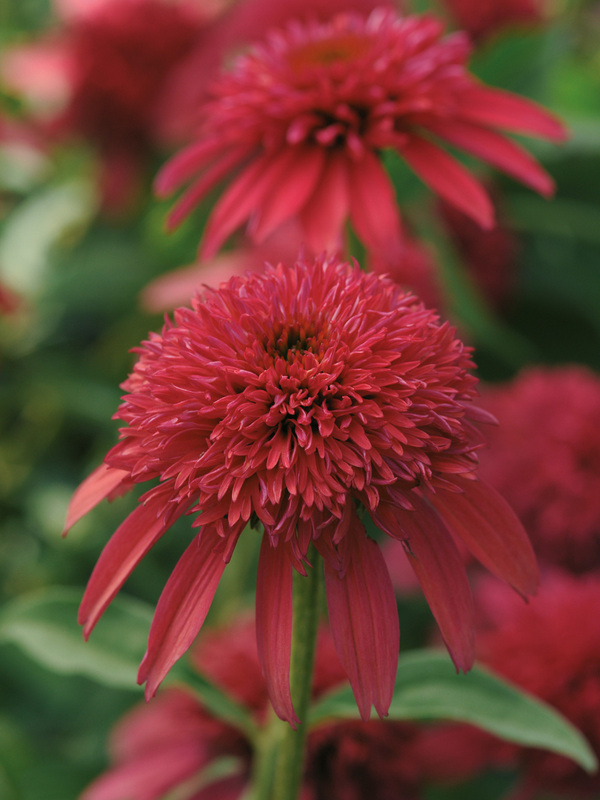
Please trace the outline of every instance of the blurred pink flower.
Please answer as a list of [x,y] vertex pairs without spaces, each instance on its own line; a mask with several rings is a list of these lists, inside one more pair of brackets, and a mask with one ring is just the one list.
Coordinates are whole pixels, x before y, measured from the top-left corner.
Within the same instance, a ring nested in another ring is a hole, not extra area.
[[485,227],[493,226],[493,208],[485,191],[473,176],[436,143],[438,138],[479,157],[547,196],[553,193],[552,179],[523,148],[496,132],[497,127],[562,142],[566,132],[558,120],[532,102],[509,93],[479,85],[464,67],[470,49],[465,35],[455,34],[442,39],[441,22],[430,16],[398,17],[392,10],[376,9],[367,18],[354,13],[340,14],[324,24],[294,22],[271,35],[220,77],[213,88],[214,99],[203,107],[204,122],[198,139],[164,166],[156,181],[157,192],[164,197],[191,180],[189,187],[169,217],[168,225],[175,228],[215,186],[231,175],[235,176],[210,215],[201,247],[202,257],[212,257],[233,232],[246,222],[250,237],[258,243],[289,218],[298,217],[302,226],[304,239],[313,252],[339,247],[346,218],[368,248],[392,254],[401,247],[400,221],[394,189],[378,157],[382,149],[394,148],[431,189]]
[[238,0],[229,3],[224,12],[216,17],[207,35],[173,72],[169,79],[167,87],[161,98],[161,112],[158,116],[158,123],[164,135],[174,142],[183,143],[196,133],[198,125],[203,120],[203,106],[211,84],[223,65],[232,55],[236,55],[250,44],[262,40],[273,28],[282,27],[292,20],[304,21],[311,20],[326,21],[336,14],[345,11],[367,13],[376,7],[388,7],[399,6],[392,0],[285,0]]
[[600,414],[600,378],[585,367],[571,365],[551,368],[528,368],[509,384],[487,387],[483,394],[484,406],[500,420],[500,426],[489,433],[490,449],[481,453],[481,474],[504,495],[516,511],[528,532],[541,561],[577,572],[600,568],[600,434],[597,427]]
[[272,703],[279,716],[296,724],[289,688],[293,567],[303,575],[311,541],[323,557],[330,624],[338,655],[351,682],[363,720],[369,717],[371,705],[383,716],[391,703],[398,656],[398,616],[391,582],[378,545],[367,536],[360,517],[368,514],[380,529],[403,542],[457,668],[469,669],[473,656],[473,610],[469,583],[452,534],[462,540],[482,563],[526,595],[536,590],[537,570],[532,550],[517,517],[492,489],[476,480],[477,452],[483,441],[473,423],[490,417],[471,403],[476,394],[470,352],[454,335],[454,330],[391,281],[346,264],[322,258],[236,278],[175,311],[175,318],[139,348],[139,361],[123,387],[127,393],[115,417],[128,424],[103,464],[77,490],[68,509],[67,529],[105,497],[142,482],[158,480],[109,540],[91,576],[79,613],[86,637],[142,557],[181,515],[194,513],[199,531],[170,576],[157,607],[139,677],[149,698],[201,628],[223,571],[244,528],[264,527],[258,570],[256,607],[258,650]]
[[[191,692],[181,689],[167,689],[149,705],[135,707],[117,725],[110,739],[111,765],[82,795],[81,800],[158,800],[170,792],[187,785],[190,800],[236,800],[248,788],[253,756],[251,745],[240,732],[211,716]],[[401,789],[403,800],[417,800],[419,783],[424,782],[429,757],[421,743],[422,729],[414,724],[395,722],[362,722],[345,720],[322,725],[309,732],[307,760],[301,796],[303,800],[363,800],[368,795],[376,800],[398,797]],[[260,725],[265,721],[269,697],[258,659],[254,623],[242,618],[222,628],[204,632],[192,654],[195,666],[231,697],[250,711]],[[331,636],[321,628],[316,649],[313,691],[314,699],[345,681],[345,674],[336,656]],[[236,759],[234,772],[202,785],[203,770],[222,758]]]
[[52,37],[9,50],[5,57],[2,72],[7,83],[31,101],[33,114],[44,121],[48,135],[59,140],[74,136],[85,140],[97,148],[102,158],[101,183],[106,206],[126,206],[134,194],[141,177],[141,169],[149,152],[163,145],[157,119],[160,98],[170,72],[199,42],[214,11],[214,3],[194,0],[58,0],[55,4],[63,26]]
[[464,30],[476,41],[485,39],[500,31],[512,28],[539,23],[543,20],[545,0],[443,0],[459,27]]
[[[600,616],[594,612],[600,602],[600,577],[593,575],[578,578],[556,571],[544,575],[539,595],[530,604],[516,603],[496,581],[482,579],[477,596],[483,611],[483,619],[478,637],[478,658],[499,674],[557,708],[586,736],[596,753],[600,756]],[[532,800],[545,791],[556,797],[571,800],[577,797],[597,798],[600,787],[600,776],[587,774],[571,760],[545,751],[520,748],[497,742],[496,749],[505,762],[510,752],[520,767],[520,789],[512,795],[519,800]]]

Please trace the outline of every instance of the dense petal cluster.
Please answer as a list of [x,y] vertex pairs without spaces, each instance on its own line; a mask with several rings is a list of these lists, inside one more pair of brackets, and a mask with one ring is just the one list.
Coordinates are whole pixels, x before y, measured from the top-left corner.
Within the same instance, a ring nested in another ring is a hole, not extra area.
[[531,537],[540,560],[578,572],[583,572],[600,567],[600,495],[598,491],[598,477],[600,473],[600,436],[597,423],[600,413],[600,378],[585,367],[571,365],[562,367],[526,369],[510,384],[487,388],[483,396],[484,406],[500,419],[500,427],[490,432],[490,449],[481,454],[482,475],[506,497],[518,514]]
[[[529,604],[515,603],[497,582],[483,580],[478,595],[485,612],[478,640],[478,658],[514,683],[556,707],[584,733],[597,755],[600,754],[600,617],[594,611],[600,601],[600,581],[596,574],[578,578],[558,571],[544,575],[539,595]],[[538,750],[519,750],[517,759],[522,769],[522,790],[517,796],[523,800],[536,797],[544,790],[559,798],[597,797],[600,786],[600,776],[587,774],[573,762],[561,756]],[[508,745],[498,743],[496,748],[506,756]]]
[[80,618],[87,636],[135,566],[180,515],[194,513],[198,533],[173,571],[159,600],[139,678],[150,697],[175,661],[187,650],[203,623],[222,573],[244,528],[263,528],[256,596],[258,650],[273,705],[281,717],[295,722],[289,687],[292,569],[304,575],[311,543],[323,558],[330,623],[337,651],[353,687],[362,716],[369,716],[371,704],[383,716],[391,703],[398,652],[398,618],[393,589],[378,545],[364,532],[366,516],[390,536],[402,540],[457,667],[468,669],[473,659],[472,601],[465,570],[452,536],[461,538],[479,560],[525,594],[535,591],[537,575],[532,549],[515,515],[493,490],[476,480],[477,453],[482,441],[473,421],[489,421],[489,416],[471,403],[476,390],[469,350],[455,337],[453,329],[389,279],[361,272],[358,267],[323,257],[233,279],[175,312],[173,321],[143,344],[116,417],[128,424],[103,464],[77,491],[69,509],[67,528],[103,498],[150,480],[154,483],[106,546],[94,570],[81,605]]
[[528,100],[478,84],[465,67],[470,45],[463,33],[443,37],[442,24],[432,16],[398,16],[390,9],[375,9],[366,17],[353,13],[339,14],[326,23],[291,22],[241,58],[215,83],[214,99],[203,108],[205,123],[196,142],[172,159],[157,177],[157,191],[164,196],[191,180],[191,184],[171,214],[168,224],[176,226],[212,188],[233,174],[234,178],[209,217],[201,252],[210,258],[233,232],[247,221],[249,234],[259,242],[286,219],[299,217],[307,244],[315,252],[336,247],[347,218],[368,248],[393,252],[402,240],[394,190],[378,155],[385,149],[395,150],[431,189],[488,228],[493,224],[493,208],[485,191],[472,175],[440,146],[440,140],[477,156],[547,196],[554,190],[551,178],[523,148],[495,131],[504,129],[560,141],[566,134],[559,121]]

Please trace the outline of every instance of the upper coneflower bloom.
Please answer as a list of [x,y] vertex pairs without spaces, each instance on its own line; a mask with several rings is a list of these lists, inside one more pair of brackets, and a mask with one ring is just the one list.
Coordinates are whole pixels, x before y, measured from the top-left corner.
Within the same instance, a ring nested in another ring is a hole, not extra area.
[[387,278],[362,273],[358,267],[322,258],[237,277],[174,312],[174,320],[143,344],[116,417],[128,424],[103,463],[77,490],[68,513],[67,528],[101,500],[146,481],[156,481],[107,544],[93,572],[79,611],[86,637],[135,566],[180,515],[194,513],[198,533],[175,568],[159,600],[139,678],[150,697],[176,660],[187,650],[204,621],[223,570],[245,528],[264,527],[258,570],[256,607],[258,649],[272,703],[280,717],[295,722],[289,687],[293,567],[303,574],[311,542],[323,558],[331,633],[365,719],[372,705],[384,716],[391,702],[398,655],[398,617],[392,585],[378,545],[366,534],[362,519],[367,514],[387,534],[403,541],[457,668],[468,669],[473,659],[472,601],[465,570],[451,534],[460,537],[483,563],[524,593],[534,592],[538,573],[531,547],[517,518],[494,491],[475,479],[481,439],[473,423],[490,417],[471,403],[476,392],[469,349],[455,338],[453,329]]
[[233,180],[216,205],[208,221],[201,252],[205,258],[213,255],[233,231],[247,221],[249,234],[259,242],[284,221],[297,215],[303,228],[306,243],[314,252],[337,247],[347,217],[367,247],[388,252],[400,243],[400,222],[394,190],[379,157],[384,149],[395,149],[428,186],[486,227],[493,225],[493,208],[485,191],[472,175],[440,146],[440,139],[488,162],[547,196],[553,192],[552,179],[525,150],[496,131],[497,127],[561,142],[566,132],[559,121],[529,100],[479,84],[465,69],[470,47],[466,35],[454,34],[442,39],[442,25],[434,16],[400,16],[388,9],[375,9],[367,17],[352,13],[341,14],[324,23],[290,23],[242,57],[214,84],[214,99],[203,108],[204,121],[198,140],[173,158],[158,175],[156,186],[159,195],[167,195],[189,181],[193,182],[169,217],[169,226],[176,226],[214,186],[233,174]]

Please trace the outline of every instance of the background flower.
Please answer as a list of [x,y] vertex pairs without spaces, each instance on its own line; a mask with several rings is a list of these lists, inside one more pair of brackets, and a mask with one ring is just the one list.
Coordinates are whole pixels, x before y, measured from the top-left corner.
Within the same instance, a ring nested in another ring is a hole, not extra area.
[[546,196],[553,193],[552,180],[527,152],[495,131],[497,127],[562,142],[566,132],[559,121],[526,99],[477,84],[465,68],[470,46],[460,33],[442,39],[442,24],[432,16],[400,16],[379,8],[366,17],[348,13],[320,25],[295,23],[274,33],[247,55],[239,58],[214,86],[214,100],[203,107],[205,120],[197,140],[165,166],[156,180],[157,192],[163,197],[192,179],[192,183],[169,217],[169,226],[176,227],[212,188],[240,169],[210,215],[201,250],[202,257],[211,257],[234,231],[247,221],[249,235],[259,242],[285,220],[298,216],[307,243],[314,252],[338,247],[347,217],[367,247],[392,253],[401,250],[400,224],[394,190],[378,157],[383,149],[395,149],[430,188],[487,228],[493,225],[493,208],[481,185],[437,144],[437,138],[491,163]]

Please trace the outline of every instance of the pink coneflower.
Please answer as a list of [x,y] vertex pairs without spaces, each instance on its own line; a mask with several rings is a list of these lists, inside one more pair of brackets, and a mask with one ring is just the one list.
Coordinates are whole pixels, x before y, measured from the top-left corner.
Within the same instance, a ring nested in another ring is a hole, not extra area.
[[600,470],[600,435],[598,431],[600,412],[600,378],[589,369],[575,364],[552,368],[529,368],[508,384],[488,387],[483,395],[484,406],[500,419],[500,427],[490,432],[490,449],[481,454],[481,474],[505,496],[516,511],[531,537],[538,555],[543,562],[563,567],[575,572],[583,572],[600,567],[600,496],[598,489]]
[[189,181],[193,182],[168,219],[173,228],[218,184],[233,174],[234,178],[209,217],[200,253],[210,258],[236,229],[247,222],[250,235],[258,242],[288,218],[299,217],[307,244],[314,252],[337,247],[347,218],[368,248],[391,251],[400,244],[400,224],[394,189],[378,157],[383,149],[395,149],[431,189],[475,219],[483,228],[493,225],[493,208],[485,191],[472,175],[440,146],[440,140],[476,155],[545,195],[553,194],[553,181],[527,152],[494,129],[506,129],[561,142],[566,134],[560,122],[532,102],[506,92],[482,86],[466,71],[469,42],[461,33],[442,38],[442,24],[432,16],[399,17],[389,9],[375,9],[367,18],[354,13],[340,14],[327,23],[292,23],[271,35],[248,55],[241,56],[214,86],[214,100],[203,109],[205,123],[196,142],[172,159],[159,174],[156,185],[159,195],[167,195]]
[[388,279],[365,274],[357,267],[324,258],[236,278],[175,311],[174,320],[143,344],[116,417],[126,423],[119,442],[75,494],[68,513],[67,528],[103,498],[147,481],[157,481],[109,541],[93,572],[79,612],[87,636],[132,570],[180,515],[194,513],[198,533],[175,568],[159,600],[139,678],[150,698],[175,661],[187,650],[204,621],[222,573],[240,535],[259,537],[256,528],[263,526],[256,599],[258,649],[272,702],[280,717],[295,722],[289,686],[292,569],[304,574],[311,542],[322,556],[331,630],[339,656],[354,690],[362,717],[369,717],[371,703],[384,716],[391,700],[398,657],[398,617],[392,585],[378,545],[366,535],[362,520],[367,514],[386,533],[403,541],[457,668],[468,669],[473,657],[472,601],[465,571],[450,530],[487,566],[525,594],[535,591],[537,573],[533,553],[518,519],[494,491],[476,480],[477,453],[482,441],[473,423],[490,417],[470,403],[476,394],[470,352],[454,335],[454,330]]

